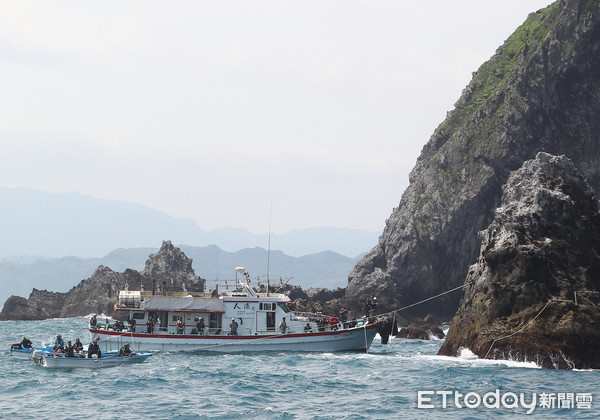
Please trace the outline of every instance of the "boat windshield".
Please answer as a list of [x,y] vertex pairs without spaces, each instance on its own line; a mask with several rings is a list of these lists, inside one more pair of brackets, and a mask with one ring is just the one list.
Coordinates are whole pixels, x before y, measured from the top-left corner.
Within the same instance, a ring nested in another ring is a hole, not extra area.
[[288,304],[284,303],[279,302],[278,305],[285,313],[287,313],[291,312],[291,311],[287,305]]

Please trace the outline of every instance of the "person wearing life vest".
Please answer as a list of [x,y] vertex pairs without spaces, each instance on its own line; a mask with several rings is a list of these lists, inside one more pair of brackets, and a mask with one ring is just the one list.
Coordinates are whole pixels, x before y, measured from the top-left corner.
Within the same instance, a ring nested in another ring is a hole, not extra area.
[[176,328],[177,326],[177,334],[183,334],[184,332],[184,324],[181,317],[178,317],[177,323]]
[[333,316],[329,318],[330,329],[337,329],[337,325],[339,324],[339,318],[334,316]]

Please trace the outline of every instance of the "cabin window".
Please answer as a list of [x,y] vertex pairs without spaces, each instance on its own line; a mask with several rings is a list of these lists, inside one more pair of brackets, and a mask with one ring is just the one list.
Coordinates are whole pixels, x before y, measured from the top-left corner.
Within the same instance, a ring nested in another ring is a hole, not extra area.
[[145,314],[142,312],[134,312],[132,316],[133,319],[137,320],[141,320],[145,318]]
[[210,330],[215,332],[215,334],[219,334],[221,332],[222,318],[222,313],[213,313],[209,314],[209,326]]
[[260,303],[259,305],[259,309],[261,310],[270,311],[274,311],[276,308],[274,303]]
[[172,322],[177,322],[179,317],[179,315],[172,315]]
[[286,303],[278,303],[278,306],[286,313],[292,312],[291,311],[287,305]]

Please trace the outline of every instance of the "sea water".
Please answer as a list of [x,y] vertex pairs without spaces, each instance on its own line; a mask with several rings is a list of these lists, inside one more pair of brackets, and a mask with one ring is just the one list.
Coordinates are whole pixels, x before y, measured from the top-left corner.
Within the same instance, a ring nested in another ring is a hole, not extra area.
[[[0,417],[24,419],[209,419],[394,419],[417,418],[443,419],[456,418],[600,418],[600,371],[565,371],[541,369],[531,363],[481,360],[465,351],[460,358],[435,356],[443,341],[392,339],[388,345],[381,344],[378,335],[368,353],[311,353],[271,352],[228,354],[196,353],[172,353],[158,354],[141,364],[93,370],[79,369],[46,369],[31,362],[13,359],[9,350],[10,344],[19,342],[24,334],[37,346],[50,344],[59,332],[66,341],[80,337],[86,345],[91,338],[87,328],[87,317],[38,321],[0,321],[0,363],[3,372],[0,381]],[[536,403],[531,411],[534,395]]]

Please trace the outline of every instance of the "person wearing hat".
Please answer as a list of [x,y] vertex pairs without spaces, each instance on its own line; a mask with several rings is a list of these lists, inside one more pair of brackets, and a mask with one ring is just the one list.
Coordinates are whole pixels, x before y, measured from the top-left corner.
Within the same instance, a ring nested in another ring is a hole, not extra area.
[[131,356],[133,353],[131,349],[130,350],[130,345],[131,344],[127,343],[120,349],[119,354],[119,356]]
[[99,338],[100,337],[95,337],[90,343],[88,346],[88,356],[86,357],[91,358],[95,353],[99,359],[101,356],[101,352],[98,344]]
[[65,343],[63,339],[61,334],[58,334],[54,342],[53,350],[56,352],[58,351],[62,351],[64,349]]
[[230,325],[230,335],[238,335],[237,328],[238,328],[238,324],[235,320],[235,318],[232,318]]

